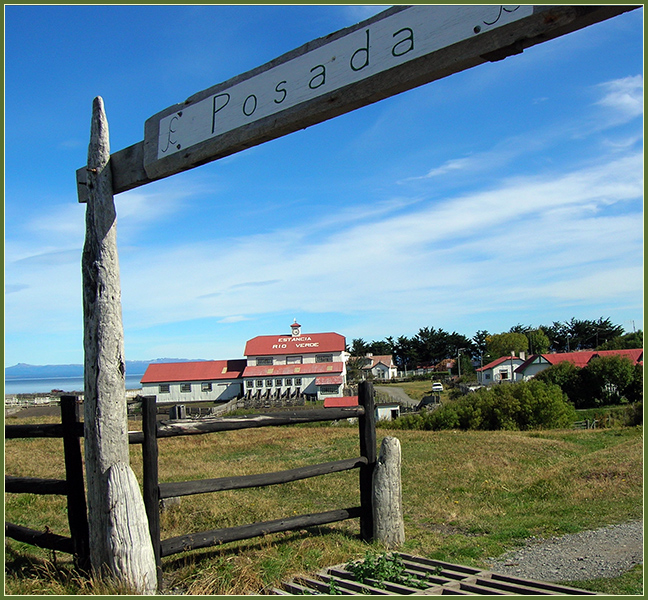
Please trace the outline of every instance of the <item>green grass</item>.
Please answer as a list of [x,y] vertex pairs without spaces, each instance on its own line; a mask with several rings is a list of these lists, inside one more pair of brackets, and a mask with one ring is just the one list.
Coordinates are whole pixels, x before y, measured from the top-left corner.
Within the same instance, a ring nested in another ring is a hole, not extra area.
[[643,595],[643,565],[635,565],[634,567],[620,576],[614,578],[590,580],[575,580],[562,582],[562,584],[593,591],[603,594],[620,595]]
[[[391,431],[378,429],[378,441],[389,434],[399,438],[402,448],[402,479],[406,539],[404,552],[488,569],[488,560],[516,547],[530,536],[549,537],[642,518],[643,448],[641,427],[604,430],[564,430],[525,432]],[[277,534],[163,558],[165,583],[187,594],[254,594],[300,573],[309,573],[364,556],[368,549],[383,552],[376,544],[364,544],[360,539],[357,519],[325,526]],[[356,427],[310,426],[256,429],[160,440],[160,480],[172,481],[258,473],[358,456],[359,451]],[[162,514],[162,538],[210,529],[358,505],[358,475],[353,471],[264,488],[188,496]],[[46,593],[51,594],[99,593],[72,574],[68,555],[41,550],[9,540],[6,558],[6,594]],[[63,476],[60,441],[41,439],[23,443],[6,442],[5,469],[7,474],[40,477]],[[67,535],[65,504],[59,497],[6,494],[6,520]],[[135,472],[141,479],[141,448],[132,446],[130,459]],[[631,573],[627,579],[604,583],[620,591],[637,584]]]

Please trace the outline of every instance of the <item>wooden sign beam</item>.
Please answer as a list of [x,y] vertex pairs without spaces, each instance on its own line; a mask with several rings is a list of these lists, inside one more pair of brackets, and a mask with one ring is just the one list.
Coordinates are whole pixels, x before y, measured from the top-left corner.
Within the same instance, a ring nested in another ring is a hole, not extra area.
[[[114,193],[119,193],[193,168],[340,115],[388,97],[486,62],[501,60],[532,46],[632,10],[640,6],[538,6],[419,5],[393,7],[361,23],[308,43],[258,68],[216,85],[158,113],[146,121],[144,141],[110,155]],[[79,201],[84,202],[87,196],[87,172],[84,166],[76,172]]]

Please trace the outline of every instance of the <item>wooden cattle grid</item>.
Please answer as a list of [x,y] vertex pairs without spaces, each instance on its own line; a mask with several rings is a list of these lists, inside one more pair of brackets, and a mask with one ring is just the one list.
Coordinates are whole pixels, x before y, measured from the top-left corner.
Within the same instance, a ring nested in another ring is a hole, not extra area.
[[362,594],[379,595],[573,595],[598,595],[594,592],[552,583],[520,578],[456,564],[399,553],[408,574],[418,578],[427,577],[433,584],[424,590],[387,582],[370,581],[366,583],[358,582],[352,573],[346,570],[344,565],[333,566],[311,577],[301,576],[282,584],[282,588],[275,588],[270,591],[276,595],[292,595],[331,594],[332,582],[337,594],[350,595]]

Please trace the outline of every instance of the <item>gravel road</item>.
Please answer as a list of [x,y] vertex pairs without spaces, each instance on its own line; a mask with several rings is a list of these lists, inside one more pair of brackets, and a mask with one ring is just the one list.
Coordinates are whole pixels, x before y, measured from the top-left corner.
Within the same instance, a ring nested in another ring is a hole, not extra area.
[[525,546],[492,560],[490,569],[495,572],[531,579],[546,581],[559,581],[584,580],[616,577],[637,564],[643,563],[643,520],[605,527],[595,530],[546,539],[530,538]]

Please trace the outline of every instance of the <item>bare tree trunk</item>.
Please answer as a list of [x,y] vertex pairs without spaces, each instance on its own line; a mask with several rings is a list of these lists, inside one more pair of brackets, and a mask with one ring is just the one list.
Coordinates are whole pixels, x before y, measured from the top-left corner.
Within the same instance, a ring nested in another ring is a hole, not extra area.
[[88,198],[86,212],[86,236],[82,259],[84,326],[84,387],[85,456],[88,493],[88,513],[91,563],[95,573],[132,585],[141,593],[154,593],[156,589],[156,567],[142,497],[136,479],[129,466],[129,456],[120,280],[116,236],[116,214],[112,191],[108,126],[101,97],[94,99],[87,169]]
[[385,437],[382,442],[380,451],[373,476],[375,541],[381,542],[388,548],[396,548],[404,543],[405,537],[402,501],[401,468],[401,448],[399,440],[394,437]]

